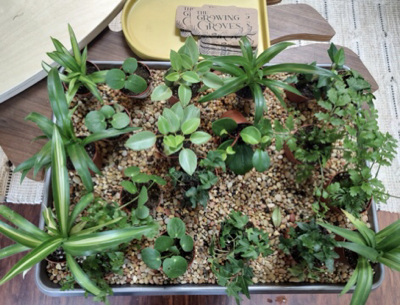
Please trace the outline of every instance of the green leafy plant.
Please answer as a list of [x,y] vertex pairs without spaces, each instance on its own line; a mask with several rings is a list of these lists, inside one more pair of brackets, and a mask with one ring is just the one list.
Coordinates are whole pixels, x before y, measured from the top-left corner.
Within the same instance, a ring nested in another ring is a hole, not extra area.
[[177,171],[175,167],[170,168],[169,173],[175,188],[178,186],[184,190],[184,205],[190,205],[193,209],[200,205],[206,208],[209,198],[209,191],[213,185],[215,185],[218,181],[218,177],[212,172],[220,168],[225,171],[225,165],[222,154],[217,151],[209,151],[206,158],[202,159],[200,162],[200,168],[197,168],[193,175],[189,175],[185,172]]
[[[130,178],[130,180],[125,180],[120,183],[123,189],[129,196],[127,202],[121,202],[123,205],[119,208],[121,209],[128,206],[133,206],[132,211],[132,220],[133,224],[138,224],[151,222],[152,218],[150,215],[150,209],[145,205],[149,200],[149,191],[151,191],[154,185],[166,185],[166,181],[162,178],[156,175],[150,175],[140,172],[140,168],[135,166],[131,166],[124,170],[124,175]],[[161,192],[159,192],[158,196],[161,196]]]
[[17,243],[0,250],[0,258],[33,249],[14,265],[0,281],[0,286],[17,275],[31,268],[37,263],[44,259],[58,248],[62,248],[66,255],[68,267],[78,284],[86,290],[99,298],[104,296],[108,293],[103,291],[90,280],[76,261],[74,257],[79,256],[86,256],[98,253],[104,253],[110,250],[115,250],[120,244],[129,242],[134,239],[141,239],[143,235],[152,234],[159,228],[157,224],[98,232],[112,223],[117,223],[121,217],[112,220],[83,230],[81,222],[76,223],[77,217],[93,200],[93,193],[87,193],[75,206],[70,212],[70,201],[68,173],[66,166],[66,156],[62,136],[58,126],[54,125],[52,129],[51,154],[52,174],[51,178],[54,207],[56,212],[56,218],[54,218],[50,207],[44,210],[44,216],[47,232],[41,230],[18,214],[14,212],[5,206],[0,206],[0,214],[6,219],[18,227],[16,229],[0,221],[0,232]]
[[156,142],[157,138],[162,138],[163,153],[168,156],[179,152],[179,163],[184,171],[190,175],[195,172],[197,165],[197,157],[194,151],[189,148],[185,148],[184,144],[189,142],[195,145],[199,145],[204,144],[209,141],[211,137],[208,133],[201,131],[197,131],[200,125],[200,110],[192,104],[184,108],[178,103],[177,103],[169,109],[164,107],[163,114],[159,116],[157,124],[161,135],[156,135],[149,131],[145,131],[135,134],[126,142],[126,146],[134,150],[141,150],[151,148]]
[[204,102],[220,98],[235,92],[248,86],[251,91],[255,104],[255,122],[256,124],[262,119],[266,103],[263,93],[263,86],[268,87],[277,97],[283,106],[286,106],[282,94],[279,88],[282,88],[294,93],[301,95],[299,91],[286,83],[282,81],[274,80],[269,77],[275,74],[284,72],[316,74],[336,78],[337,76],[330,71],[315,66],[304,64],[292,63],[278,64],[266,66],[272,59],[289,46],[294,44],[286,42],[276,44],[267,49],[257,57],[253,52],[250,43],[246,37],[242,37],[240,44],[242,52],[242,56],[223,56],[213,57],[201,55],[208,61],[213,63],[212,69],[220,71],[231,75],[231,78],[225,81],[223,86],[213,92],[202,97],[198,102]]
[[138,66],[138,61],[134,58],[127,58],[124,62],[122,66],[122,70],[120,69],[112,69],[107,72],[105,79],[106,84],[113,89],[117,89],[118,90],[124,88],[136,94],[141,93],[147,89],[148,85],[145,79],[139,75],[135,74],[137,70]]
[[33,167],[35,177],[41,169],[50,167],[51,161],[51,149],[54,135],[53,134],[54,126],[57,126],[64,144],[63,147],[66,151],[66,153],[80,177],[87,191],[93,191],[93,183],[89,169],[97,174],[101,175],[101,171],[95,165],[85,149],[86,146],[96,141],[116,136],[140,129],[137,127],[128,127],[121,129],[117,129],[111,128],[96,132],[86,137],[78,138],[75,134],[71,118],[73,110],[69,111],[66,99],[58,73],[56,68],[52,68],[49,73],[47,84],[50,103],[51,107],[56,118],[56,123],[54,123],[46,117],[38,113],[34,112],[30,113],[26,119],[36,123],[44,135],[39,138],[48,138],[49,140],[40,151],[33,156],[16,167],[15,171],[21,171],[22,175],[21,182]]
[[[97,71],[90,74],[87,73],[87,48],[86,46],[81,54],[78,43],[72,27],[68,25],[69,32],[72,49],[72,56],[70,53],[61,42],[54,38],[51,38],[56,50],[47,54],[49,57],[65,69],[66,75],[60,73],[60,77],[63,82],[68,84],[68,88],[66,96],[69,104],[80,88],[83,87],[87,88],[100,102],[103,102],[102,96],[97,88],[97,84],[105,82],[105,78],[107,71]],[[48,73],[51,71],[52,67],[43,61],[42,62],[42,68]]]
[[218,237],[217,246],[214,237],[210,246],[210,252],[211,258],[208,259],[211,264],[212,271],[216,277],[219,285],[226,287],[227,295],[235,298],[238,305],[241,300],[239,293],[243,293],[246,297],[250,299],[248,286],[252,284],[253,272],[250,263],[250,259],[257,259],[260,254],[267,256],[273,253],[269,245],[268,233],[254,227],[249,221],[247,216],[235,211],[231,211],[228,218],[222,223],[220,233]]
[[188,267],[188,262],[194,257],[194,243],[192,237],[186,234],[186,227],[184,223],[181,219],[175,217],[170,220],[167,225],[167,233],[158,237],[155,242],[154,249],[149,247],[142,250],[141,253],[142,258],[148,267],[157,270],[162,266],[162,270],[169,278],[174,279],[184,274]]
[[104,105],[98,110],[91,111],[86,115],[85,120],[85,124],[89,131],[94,132],[98,132],[106,130],[108,126],[112,126],[113,129],[119,130],[123,129],[129,126],[130,122],[130,118],[126,112],[124,112],[124,107],[117,104],[112,105],[114,106],[108,105]]
[[[211,63],[206,61],[198,62],[199,56],[198,46],[193,37],[188,37],[183,45],[178,52],[171,50],[170,54],[171,68],[166,73],[164,77],[165,84],[161,84],[155,88],[151,96],[152,101],[167,100],[172,96],[176,90],[182,107],[184,107],[189,104],[192,97],[193,85],[203,82],[207,87],[216,89],[223,85],[223,81],[215,74],[210,71]],[[201,88],[199,84],[197,88]]]
[[242,175],[249,171],[254,167],[257,171],[262,172],[268,169],[270,165],[270,158],[266,150],[266,149],[271,143],[273,132],[271,124],[269,120],[264,118],[257,124],[248,126],[243,124],[238,125],[232,118],[222,118],[212,123],[212,130],[218,137],[229,138],[219,146],[218,150],[224,153],[226,165],[236,174]]
[[356,284],[350,305],[365,305],[372,288],[373,276],[373,271],[371,263],[379,262],[396,271],[400,271],[400,220],[398,220],[379,232],[377,233],[367,227],[365,223],[343,210],[345,214],[354,225],[358,231],[354,231],[334,226],[330,224],[319,222],[318,224],[330,231],[345,238],[347,241],[338,242],[339,246],[358,254],[357,266],[348,282],[340,294],[342,295],[349,291]]
[[333,272],[334,266],[334,259],[339,258],[339,255],[333,250],[337,244],[333,234],[329,234],[320,228],[313,218],[309,223],[303,222],[297,222],[297,228],[291,227],[289,228],[289,238],[280,237],[280,243],[278,247],[287,255],[291,255],[298,265],[288,269],[292,275],[296,277],[301,281],[304,281],[306,277],[316,280],[320,279],[317,273],[326,272],[321,268],[324,263],[329,272]]

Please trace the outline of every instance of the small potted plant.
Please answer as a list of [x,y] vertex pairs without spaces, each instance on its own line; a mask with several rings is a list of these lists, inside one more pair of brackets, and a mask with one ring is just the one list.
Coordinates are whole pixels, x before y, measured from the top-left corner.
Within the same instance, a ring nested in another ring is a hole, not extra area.
[[180,165],[185,172],[191,175],[195,172],[197,165],[197,157],[194,151],[190,147],[191,144],[198,145],[204,144],[209,141],[211,137],[208,133],[201,131],[197,131],[200,125],[200,110],[192,104],[183,108],[180,103],[176,103],[169,109],[164,107],[163,114],[159,116],[157,124],[160,134],[156,136],[153,132],[145,131],[141,132],[134,135],[126,142],[126,146],[134,150],[141,150],[151,148],[155,143],[161,155],[178,159]]
[[313,218],[308,222],[297,222],[295,227],[290,227],[287,238],[280,236],[280,240],[279,249],[283,251],[286,255],[290,255],[296,264],[296,265],[289,269],[290,273],[300,281],[303,281],[307,278],[315,280],[319,280],[319,272],[326,272],[321,268],[325,266],[329,272],[333,272],[334,268],[334,260],[340,258],[339,254],[335,252],[335,247],[337,247],[337,242],[334,235],[329,233],[318,225]]
[[[102,95],[97,88],[97,84],[105,82],[105,78],[107,71],[99,71],[99,68],[93,63],[87,60],[87,47],[85,47],[81,55],[77,40],[72,28],[69,24],[68,26],[73,55],[56,39],[52,37],[52,41],[56,49],[57,50],[47,54],[49,57],[65,69],[64,75],[60,73],[60,77],[63,82],[67,92],[66,95],[68,103],[70,103],[76,94],[87,95],[91,93],[102,103],[103,103]],[[52,67],[48,64],[42,61],[42,67],[48,74]]]
[[107,72],[105,79],[106,84],[113,89],[122,91],[121,92],[125,95],[132,98],[140,99],[144,99],[150,95],[151,89],[150,84],[151,76],[151,72],[149,68],[144,64],[138,61],[134,58],[127,58],[122,65],[121,69],[112,69]]
[[155,88],[151,96],[151,100],[155,101],[164,100],[169,100],[171,104],[175,104],[179,100],[184,108],[190,101],[193,97],[196,97],[201,87],[201,82],[203,82],[207,87],[216,89],[223,85],[223,81],[216,75],[210,71],[211,63],[206,61],[198,62],[199,56],[198,46],[193,37],[188,37],[183,45],[178,52],[171,50],[170,55],[171,68],[166,73],[164,77],[165,84],[161,84]]
[[106,130],[98,131],[84,138],[78,138],[75,134],[66,97],[62,89],[62,85],[56,68],[52,68],[49,73],[48,80],[48,87],[50,104],[57,121],[56,125],[46,117],[35,112],[28,115],[27,119],[37,124],[44,134],[49,140],[38,153],[33,156],[16,167],[15,171],[22,171],[22,180],[33,167],[35,176],[42,168],[47,168],[51,163],[50,155],[53,136],[53,127],[58,126],[60,132],[66,144],[65,149],[71,164],[76,170],[88,192],[93,190],[93,184],[90,171],[101,175],[101,162],[102,158],[100,150],[96,150],[95,142],[104,139],[117,136],[140,129],[137,127],[126,127],[122,129],[118,129],[110,128]]
[[157,270],[162,267],[162,270],[169,278],[174,279],[184,274],[193,261],[195,254],[195,250],[193,238],[190,235],[186,234],[186,227],[184,223],[181,219],[175,217],[170,220],[167,225],[167,231],[156,239],[154,248],[149,247],[142,250],[141,253],[142,259],[149,268]]
[[227,139],[217,148],[226,155],[226,165],[236,174],[242,175],[249,171],[254,167],[257,171],[262,172],[268,169],[271,161],[266,149],[271,143],[272,135],[272,129],[270,121],[267,119],[262,119],[258,124],[252,125],[235,114],[236,118],[231,118],[233,115],[226,115],[226,116],[212,123],[212,129],[215,134],[223,139]]
[[222,154],[217,151],[209,151],[206,158],[201,160],[199,166],[193,174],[194,175],[189,175],[185,172],[176,170],[175,167],[170,168],[169,173],[175,188],[179,187],[182,191],[184,199],[183,205],[195,208],[200,205],[205,208],[209,199],[209,191],[218,181],[218,176],[213,173],[220,168],[225,171],[225,165]]
[[284,107],[286,107],[279,87],[300,95],[299,91],[282,81],[269,79],[268,76],[283,72],[304,73],[311,73],[333,77],[337,77],[335,74],[328,70],[310,65],[293,63],[264,66],[272,60],[278,54],[293,43],[284,42],[276,44],[267,49],[257,57],[253,52],[250,42],[246,37],[242,37],[240,42],[242,51],[242,56],[222,56],[214,57],[202,55],[206,60],[213,63],[212,69],[232,75],[219,89],[200,98],[198,102],[204,102],[220,98],[245,88],[245,91],[251,92],[251,95],[254,100],[256,107],[254,120],[256,124],[262,119],[266,102],[263,93],[264,86],[270,89],[276,96]]
[[341,293],[342,296],[355,285],[355,289],[352,297],[351,304],[365,305],[371,291],[374,273],[371,264],[379,262],[396,271],[400,271],[399,259],[400,251],[400,220],[398,220],[379,232],[377,233],[367,227],[367,225],[354,217],[349,213],[343,211],[348,218],[352,223],[356,227],[357,231],[341,228],[330,224],[319,222],[318,224],[330,231],[345,238],[346,241],[338,242],[339,246],[352,252],[355,252],[358,256],[356,267],[351,277]]
[[150,212],[155,210],[162,200],[162,192],[158,185],[166,185],[166,181],[157,175],[150,175],[143,173],[141,173],[139,167],[133,166],[124,169],[124,175],[130,179],[121,182],[120,202],[121,208],[125,210],[129,215],[134,208],[135,216],[140,220],[146,219],[149,216]]
[[246,297],[250,299],[248,286],[253,284],[253,271],[250,265],[250,260],[256,260],[260,254],[265,257],[273,253],[269,245],[268,233],[257,228],[250,222],[247,216],[233,210],[221,225],[220,233],[215,242],[214,236],[209,251],[211,257],[208,259],[211,264],[211,268],[217,279],[218,284],[226,287],[227,296],[233,296],[239,305],[241,299],[239,293],[243,293]]

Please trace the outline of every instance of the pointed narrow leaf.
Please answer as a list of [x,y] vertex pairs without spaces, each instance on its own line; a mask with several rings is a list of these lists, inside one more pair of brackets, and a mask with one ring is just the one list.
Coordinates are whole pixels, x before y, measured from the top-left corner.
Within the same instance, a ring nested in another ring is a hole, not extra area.
[[338,245],[342,247],[357,253],[362,256],[370,260],[375,261],[376,261],[379,254],[376,250],[372,248],[365,245],[347,242],[338,242]]
[[256,125],[259,121],[260,121],[263,116],[264,110],[266,106],[266,102],[262,91],[260,85],[254,83],[249,85],[250,88],[255,102],[255,108],[256,106],[255,113],[255,118],[254,120]]
[[78,216],[89,204],[93,202],[94,198],[94,194],[92,192],[83,196],[77,204],[76,204],[69,217],[69,218],[68,226],[70,230]]
[[74,32],[71,26],[68,23],[68,28],[73,54],[78,65],[84,64],[85,66],[86,62],[82,64],[81,58],[80,49]]
[[337,79],[339,79],[338,75],[327,69],[325,69],[307,64],[293,63],[287,63],[283,64],[277,64],[270,66],[264,68],[263,71],[264,76],[283,72],[294,73],[314,74],[317,75],[331,77]]
[[273,45],[261,53],[257,58],[256,63],[256,67],[259,68],[268,63],[277,55],[289,46],[294,45],[294,43],[288,42],[282,42]]
[[122,129],[118,130],[113,128],[109,128],[109,129],[94,133],[85,138],[82,142],[82,146],[86,146],[90,143],[95,142],[100,140],[118,136],[127,133],[139,130],[142,129],[139,127],[129,127]]
[[188,135],[191,134],[197,130],[200,125],[200,119],[198,118],[193,118],[188,120],[183,123],[181,128],[182,132],[184,135]]
[[32,236],[26,232],[25,231],[16,229],[1,221],[0,222],[0,232],[8,238],[22,245],[30,248],[34,248],[41,244],[43,242],[40,239]]
[[192,90],[187,86],[183,84],[181,84],[178,89],[178,96],[181,103],[183,107],[187,106],[189,104],[192,97]]
[[350,305],[361,305],[365,304],[371,291],[373,276],[373,272],[371,267],[367,261],[364,257],[359,257],[357,268],[358,269],[357,284],[354,292],[352,298]]
[[0,260],[2,259],[13,255],[19,253],[29,250],[31,249],[29,248],[19,244],[15,244],[8,246],[1,249],[0,252]]
[[93,191],[93,186],[92,177],[86,164],[86,161],[84,157],[80,148],[80,144],[76,143],[67,147],[68,156],[69,156],[73,164],[75,169],[79,175],[83,184],[84,185],[86,190],[89,192]]
[[344,295],[346,293],[356,284],[358,276],[358,269],[356,268],[353,273],[350,279],[345,286],[341,292],[340,295]]
[[103,228],[112,224],[117,223],[123,219],[125,217],[119,217],[117,218],[116,218],[107,222],[105,222],[96,226],[91,227],[83,230],[79,230],[79,231],[73,234],[70,235],[72,236],[82,236],[94,233],[95,232],[102,229]]
[[319,222],[317,222],[317,224],[334,233],[343,237],[348,240],[358,244],[364,245],[368,245],[367,244],[365,240],[362,235],[358,232],[338,227],[334,226],[330,224]]
[[211,139],[211,135],[205,132],[201,131],[197,131],[192,134],[191,133],[190,140],[193,144],[199,145],[204,144],[210,140]]
[[54,123],[51,120],[44,116],[40,114],[35,112],[31,112],[25,119],[33,122],[38,125],[38,126],[43,133],[49,138],[53,137],[52,136],[53,128]]
[[198,102],[202,103],[208,101],[217,99],[230,94],[236,92],[246,86],[245,82],[247,78],[247,76],[246,75],[242,75],[225,84],[225,85],[215,91],[200,98]]
[[16,264],[12,267],[10,271],[0,280],[0,286],[6,282],[14,277],[20,273],[32,267],[53,252],[60,246],[62,242],[62,238],[58,237],[54,237],[44,242],[27,254]]

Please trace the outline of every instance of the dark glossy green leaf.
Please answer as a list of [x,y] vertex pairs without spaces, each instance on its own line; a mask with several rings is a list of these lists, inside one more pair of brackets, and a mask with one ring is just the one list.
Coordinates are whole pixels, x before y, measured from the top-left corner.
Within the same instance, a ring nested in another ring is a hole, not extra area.
[[170,258],[168,258],[164,260],[163,265],[163,271],[169,278],[173,279],[178,277],[182,275],[186,272],[188,265],[187,261],[182,257],[180,256],[173,256]]
[[76,204],[69,217],[69,228],[70,230],[75,221],[78,216],[89,204],[93,202],[94,198],[94,194],[93,193],[89,193],[81,197],[80,201]]
[[295,43],[286,42],[282,42],[273,45],[264,51],[257,57],[256,62],[256,68],[260,68],[261,67],[265,64],[270,62],[273,58],[289,46],[293,45]]
[[112,69],[108,71],[105,78],[105,81],[110,88],[118,90],[123,88],[125,84],[125,79],[126,77],[125,72],[119,69]]
[[148,267],[152,269],[158,270],[161,266],[161,254],[157,250],[150,248],[146,248],[141,251],[141,255],[143,260]]
[[51,139],[53,130],[54,123],[51,120],[44,116],[40,114],[35,112],[32,112],[24,119],[27,120],[34,122],[46,136],[50,139]]
[[184,222],[180,219],[176,217],[175,217],[171,219],[170,220],[167,225],[167,229],[168,235],[172,238],[181,238],[185,235],[186,229]]
[[122,67],[125,72],[129,74],[132,74],[137,70],[138,64],[137,60],[134,58],[127,58],[123,63]]
[[226,117],[227,118],[222,118],[212,123],[212,129],[214,133],[215,134],[219,136],[226,134],[229,134],[233,132],[237,129],[238,125],[237,124],[232,118]]
[[253,159],[253,152],[252,148],[248,145],[244,143],[237,143],[233,148],[235,152],[236,153],[232,155],[228,155],[226,161],[227,166],[236,174],[239,175],[243,175],[249,171],[253,168],[252,157]]
[[236,92],[246,86],[247,75],[243,75],[236,78],[235,78],[228,82],[223,86],[215,91],[200,98],[198,102],[202,103],[208,101],[218,99],[224,96],[226,96],[232,93]]
[[67,149],[68,155],[71,160],[73,164],[75,169],[79,175],[86,190],[90,192],[93,191],[93,184],[91,175],[87,166],[85,157],[82,155],[87,152],[83,151],[85,150],[82,151],[80,144],[76,143],[67,147]]
[[185,252],[191,252],[193,250],[194,244],[192,237],[188,235],[184,235],[180,240],[180,244],[182,248]]
[[171,237],[163,235],[159,237],[158,237],[155,242],[154,248],[160,252],[161,253],[166,251],[174,244],[174,240]]
[[263,172],[269,168],[270,164],[270,158],[267,152],[263,150],[259,149],[256,149],[253,155],[252,161],[253,165],[258,172]]

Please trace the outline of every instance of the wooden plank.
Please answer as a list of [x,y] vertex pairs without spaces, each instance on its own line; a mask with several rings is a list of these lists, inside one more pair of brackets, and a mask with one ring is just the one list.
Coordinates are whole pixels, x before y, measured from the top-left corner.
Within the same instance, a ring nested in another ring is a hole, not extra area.
[[270,37],[271,45],[282,41],[297,40],[328,41],[335,35],[335,31],[330,25],[315,9],[308,5],[304,4],[289,4],[287,5],[283,5],[273,6],[268,8],[268,17],[270,32]]
[[[289,62],[308,63],[315,61],[318,63],[323,64],[330,63],[331,61],[327,53],[328,47],[329,49],[329,44],[323,43],[318,43],[294,48],[290,48],[284,51],[272,60],[273,63]],[[346,65],[360,73],[371,85],[373,92],[379,89],[379,87],[377,83],[366,67],[356,53],[347,47],[343,47],[345,51],[346,59]],[[342,48],[342,46],[336,44],[337,48]]]
[[71,23],[81,47],[85,46],[105,28],[122,8],[124,0],[87,0],[53,1],[39,0],[35,1],[16,0],[12,1],[2,1],[0,19],[0,39],[1,43],[0,54],[2,65],[2,70],[8,73],[0,73],[0,103],[6,100],[37,82],[47,75],[41,68],[41,61],[44,60],[51,64],[51,60],[46,56],[46,52],[54,50],[50,37],[55,37],[70,48],[67,24]]

